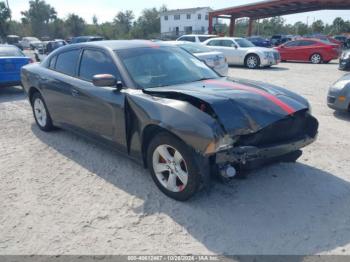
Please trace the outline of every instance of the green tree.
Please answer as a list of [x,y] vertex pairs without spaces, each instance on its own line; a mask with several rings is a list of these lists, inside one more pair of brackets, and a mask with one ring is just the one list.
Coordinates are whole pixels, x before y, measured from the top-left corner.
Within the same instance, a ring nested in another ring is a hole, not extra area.
[[300,35],[307,35],[309,33],[309,29],[307,25],[307,24],[304,23],[299,21],[300,22],[296,22],[294,25],[295,30],[295,34]]
[[345,22],[342,18],[338,17],[333,21],[333,28],[332,32],[335,34],[339,34],[344,32],[345,30],[346,32],[345,27]]
[[134,24],[133,29],[131,32],[131,37],[136,38],[141,38],[146,39],[157,38],[160,34],[160,11],[155,8],[150,8],[152,9],[145,9],[143,10],[141,15]]
[[322,20],[319,20],[315,21],[312,25],[312,29],[313,33],[320,33],[324,32],[325,27],[323,22]]
[[113,22],[115,26],[116,36],[119,38],[128,38],[130,30],[131,30],[132,26],[132,21],[133,21],[135,17],[132,10],[127,10],[124,12],[120,11],[116,16],[114,19],[114,22]]
[[5,38],[9,31],[10,25],[9,21],[11,17],[11,13],[10,9],[6,6],[4,2],[0,2],[0,38],[5,39]]
[[75,14],[69,14],[66,20],[65,19],[65,24],[68,32],[70,36],[78,36],[82,34],[85,30],[85,23],[84,19],[79,16]]
[[55,9],[50,5],[48,4],[43,0],[33,0],[29,1],[29,9],[20,13],[24,16],[23,17],[22,22],[30,24],[31,28],[33,34],[37,36],[43,36],[48,34],[49,33],[48,26],[49,23],[57,18],[57,13]]
[[62,19],[58,18],[49,24],[49,28],[50,34],[48,35],[52,38],[60,39],[64,39],[66,38],[68,34],[65,26],[65,22]]

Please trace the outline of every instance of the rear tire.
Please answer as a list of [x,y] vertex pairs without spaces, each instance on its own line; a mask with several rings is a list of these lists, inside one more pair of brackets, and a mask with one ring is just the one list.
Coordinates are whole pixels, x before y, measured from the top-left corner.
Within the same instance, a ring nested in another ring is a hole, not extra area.
[[321,64],[323,61],[322,55],[318,54],[320,53],[317,53],[313,54],[310,58],[310,62],[314,64]]
[[245,60],[245,66],[250,69],[257,69],[260,65],[261,61],[260,63],[260,57],[255,54],[251,54],[247,56]]
[[185,201],[192,197],[200,188],[201,180],[200,172],[195,160],[195,152],[179,139],[169,133],[163,132],[154,137],[150,143],[147,150],[147,163],[153,180],[157,186],[165,195],[178,201]]
[[52,131],[54,128],[51,117],[47,109],[47,107],[43,98],[39,92],[35,92],[31,98],[31,102],[33,113],[36,123],[41,130],[47,132]]

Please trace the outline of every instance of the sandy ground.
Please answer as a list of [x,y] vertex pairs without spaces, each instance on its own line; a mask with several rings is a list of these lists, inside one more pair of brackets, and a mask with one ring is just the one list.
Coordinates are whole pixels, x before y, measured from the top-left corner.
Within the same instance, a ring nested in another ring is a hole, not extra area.
[[320,132],[318,141],[306,149],[302,158],[295,164],[279,164],[251,172],[247,180],[235,180],[226,186],[215,182],[210,193],[202,192],[189,202],[180,203],[167,198],[156,188],[147,171],[133,162],[91,142],[65,131],[56,131],[52,133],[43,133],[35,126],[29,105],[19,89],[8,88],[0,90],[0,254],[222,254],[350,254],[350,164],[349,157],[350,135],[350,114],[336,114],[325,105],[328,86],[342,75],[336,64],[318,65],[286,63],[272,69],[251,71],[241,68],[230,68],[230,75],[266,81],[288,88],[305,96],[310,100],[314,113],[320,121]]

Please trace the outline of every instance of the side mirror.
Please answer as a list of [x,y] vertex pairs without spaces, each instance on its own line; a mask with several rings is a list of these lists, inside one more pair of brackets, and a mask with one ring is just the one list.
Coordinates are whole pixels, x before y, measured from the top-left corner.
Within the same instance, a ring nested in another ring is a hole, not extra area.
[[96,74],[98,75],[94,75],[93,78],[92,82],[95,86],[100,87],[111,87],[118,88],[118,84],[119,82],[119,85],[122,85],[120,80],[117,82],[116,78],[112,75],[108,74]]

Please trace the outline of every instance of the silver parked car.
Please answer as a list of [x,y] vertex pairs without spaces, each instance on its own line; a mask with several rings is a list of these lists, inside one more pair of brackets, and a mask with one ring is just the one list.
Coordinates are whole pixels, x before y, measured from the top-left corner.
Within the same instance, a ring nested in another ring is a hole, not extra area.
[[221,76],[227,76],[228,74],[228,65],[225,57],[222,52],[214,51],[207,47],[200,44],[193,43],[184,41],[169,41],[167,43],[179,46],[179,47],[192,54],[204,62]]
[[329,90],[328,94],[327,101],[329,107],[335,110],[344,111],[350,111],[350,74],[346,74],[332,85]]
[[42,41],[35,37],[23,37],[21,41],[19,42],[22,48],[25,49],[30,49],[34,50],[36,48],[40,47],[42,45]]
[[249,41],[243,38],[225,37],[220,38],[214,38],[207,40],[203,44],[215,50],[222,52],[225,56],[229,65],[243,65],[251,69],[255,69],[261,67],[268,67],[273,65],[277,65],[280,61],[280,55],[278,51],[271,48],[258,47]]
[[188,35],[184,35],[178,38],[176,41],[184,41],[197,43],[201,43],[211,38],[214,38],[218,36],[214,35],[205,35],[207,34],[200,35],[194,34],[190,34]]

